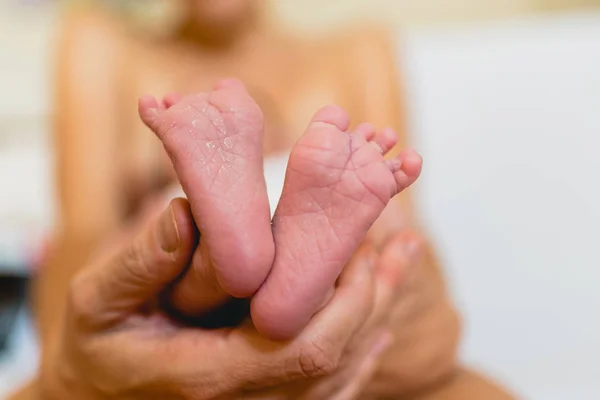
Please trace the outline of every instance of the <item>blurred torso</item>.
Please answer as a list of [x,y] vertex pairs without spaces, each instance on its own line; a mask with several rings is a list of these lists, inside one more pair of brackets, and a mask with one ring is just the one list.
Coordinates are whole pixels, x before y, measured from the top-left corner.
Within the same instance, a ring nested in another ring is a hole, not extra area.
[[290,37],[264,35],[253,40],[249,49],[214,51],[206,51],[184,41],[168,40],[150,40],[134,35],[127,35],[123,40],[121,71],[122,95],[117,101],[122,112],[119,119],[119,135],[122,139],[118,157],[123,173],[122,187],[131,192],[128,198],[134,208],[139,199],[155,188],[175,179],[173,172],[160,143],[140,121],[136,111],[137,98],[143,94],[152,94],[158,97],[173,91],[182,95],[209,90],[217,80],[226,77],[235,77],[242,80],[263,111],[265,122],[265,134],[264,149],[266,155],[289,149],[303,132],[311,118],[318,108],[327,104],[336,103],[348,109],[352,115],[356,100],[344,89],[351,86],[343,72],[342,49],[337,39],[319,43],[300,40]]

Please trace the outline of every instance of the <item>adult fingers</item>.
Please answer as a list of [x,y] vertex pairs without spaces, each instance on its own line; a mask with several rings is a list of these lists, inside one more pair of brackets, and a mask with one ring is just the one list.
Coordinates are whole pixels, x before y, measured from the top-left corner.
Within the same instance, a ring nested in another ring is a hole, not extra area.
[[327,306],[315,315],[300,337],[300,356],[298,365],[301,375],[311,377],[326,375],[336,370],[341,357],[347,348],[348,344],[369,317],[373,310],[374,292],[373,278],[374,279],[376,255],[370,245],[365,245],[358,250],[337,281],[336,291]]
[[353,354],[349,359],[344,356],[344,361],[339,370],[331,376],[325,377],[314,381],[308,386],[304,383],[305,387],[303,392],[296,397],[300,400],[312,400],[325,399],[330,400],[334,399],[339,400],[353,399],[363,392],[365,387],[368,383],[379,365],[382,353],[392,344],[393,337],[390,331],[381,331],[373,333],[369,339],[365,341],[359,349],[353,349]]
[[381,356],[391,345],[393,341],[393,336],[390,331],[385,331],[378,339],[370,351],[358,366],[358,370],[351,380],[349,380],[348,384],[335,394],[329,397],[330,400],[352,400],[358,398],[362,395],[365,388],[371,380],[378,368],[380,363]]
[[394,236],[384,248],[376,262],[373,281],[374,289],[374,300],[372,312],[366,321],[352,339],[350,350],[344,357],[349,356],[352,361],[345,363],[343,372],[334,378],[326,378],[317,385],[311,388],[302,398],[311,399],[323,398],[341,400],[356,398],[360,394],[380,365],[380,358],[382,351],[389,347],[393,337],[387,329],[381,334],[381,326],[388,326],[388,320],[394,305],[398,289],[416,265],[420,247],[420,238],[408,231]]
[[422,243],[420,237],[412,232],[409,231],[398,234],[385,245],[376,263],[374,304],[373,311],[368,320],[363,327],[363,331],[370,331],[374,325],[379,324],[384,320],[388,318],[392,309],[392,305],[399,288],[406,279],[410,272],[416,268],[419,261],[420,250]]
[[[418,238],[406,234],[391,242],[384,250],[378,261],[371,246],[363,246],[356,253],[338,280],[336,291],[330,302],[319,312],[315,315],[301,334],[290,342],[273,342],[261,336],[250,324],[228,333],[225,344],[210,347],[220,351],[215,355],[219,369],[231,379],[235,379],[238,386],[265,387],[304,378],[314,378],[332,374],[337,370],[342,356],[357,333],[363,330],[365,323],[386,317],[393,300],[397,283],[405,272],[404,267],[410,265],[417,248]],[[377,360],[367,362],[360,374],[365,377],[376,368]],[[358,390],[356,386],[349,389],[347,393]],[[372,328],[365,330],[365,334],[372,332]],[[204,351],[214,352],[204,347]]]
[[[222,394],[270,387],[308,377],[318,377],[333,373],[338,367],[341,356],[352,337],[371,313],[373,298],[374,253],[369,247],[363,247],[355,254],[338,281],[337,289],[332,299],[320,312],[316,314],[301,334],[292,340],[284,342],[272,341],[258,333],[250,320],[238,328],[213,330],[183,329],[158,344],[154,351],[171,355],[169,363],[155,366],[161,376],[166,376],[170,382],[176,382],[188,398],[197,397],[198,393],[208,389]],[[197,380],[204,376],[202,386]]]
[[[185,357],[186,363],[200,369],[207,367],[198,365],[198,359],[211,360],[210,369],[215,381],[227,382],[230,388],[261,388],[284,383],[307,377],[316,377],[330,374],[337,368],[341,356],[349,340],[368,316],[371,310],[373,297],[372,277],[374,272],[373,265],[374,256],[371,249],[365,247],[357,252],[340,277],[337,289],[331,301],[315,315],[303,332],[293,340],[281,342],[272,341],[259,334],[250,321],[242,326],[232,330],[206,331],[201,332],[190,330],[179,332],[177,343],[188,342],[193,343]],[[206,341],[199,341],[199,335],[203,335]]]
[[141,225],[140,231],[131,239],[125,241],[111,258],[100,257],[87,269],[81,272],[72,282],[70,293],[71,314],[79,321],[94,326],[115,323],[125,315],[145,304],[160,292],[183,271],[189,260],[195,240],[195,231],[194,224],[187,201],[182,199],[175,199],[170,205],[153,223]]

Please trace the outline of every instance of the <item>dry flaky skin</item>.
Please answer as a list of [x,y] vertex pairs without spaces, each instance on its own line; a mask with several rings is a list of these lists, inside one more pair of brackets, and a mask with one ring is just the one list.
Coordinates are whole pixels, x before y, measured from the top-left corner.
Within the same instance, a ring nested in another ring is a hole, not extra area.
[[[191,202],[193,214],[201,234],[201,246],[210,260],[211,265],[196,265],[192,268],[212,269],[224,293],[240,298],[249,297],[260,287],[269,272],[274,256],[274,245],[271,230],[270,210],[263,170],[263,119],[261,110],[238,81],[221,81],[214,91],[186,96],[165,109],[153,98],[140,99],[140,116],[162,142],[173,163],[178,179]],[[193,280],[195,292],[203,293],[202,282]],[[183,285],[189,285],[184,277]]]

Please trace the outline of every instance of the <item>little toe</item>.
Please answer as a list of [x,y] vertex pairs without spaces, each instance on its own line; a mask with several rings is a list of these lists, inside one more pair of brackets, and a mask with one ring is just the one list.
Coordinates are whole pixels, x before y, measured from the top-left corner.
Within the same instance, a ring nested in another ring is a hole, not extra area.
[[383,156],[392,149],[396,145],[398,140],[397,135],[393,129],[389,128],[386,128],[377,132],[374,137],[370,142]]
[[387,164],[394,176],[397,186],[397,193],[405,189],[411,185],[417,180],[421,173],[422,167],[422,157],[415,151],[411,149],[406,149],[399,154],[396,158],[386,161]]
[[367,123],[363,123],[359,125],[354,129],[354,133],[358,135],[364,137],[365,141],[369,141],[373,140],[377,132],[376,129],[373,124]]

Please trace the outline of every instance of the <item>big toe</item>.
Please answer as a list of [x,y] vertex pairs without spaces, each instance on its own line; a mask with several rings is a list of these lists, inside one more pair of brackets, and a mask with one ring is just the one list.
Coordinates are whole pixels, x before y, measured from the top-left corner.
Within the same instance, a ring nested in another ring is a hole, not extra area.
[[348,130],[350,123],[350,119],[348,113],[342,108],[338,106],[333,105],[329,105],[320,109],[314,116],[311,122],[311,127],[309,127],[309,131],[314,125],[324,124],[331,125],[344,132]]

